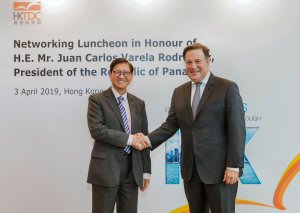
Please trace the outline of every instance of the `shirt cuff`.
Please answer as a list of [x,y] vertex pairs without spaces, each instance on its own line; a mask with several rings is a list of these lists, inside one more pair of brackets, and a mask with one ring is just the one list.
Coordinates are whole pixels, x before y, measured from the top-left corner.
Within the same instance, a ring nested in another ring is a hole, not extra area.
[[151,175],[150,173],[143,173],[143,179],[150,179]]
[[127,145],[132,146],[133,137],[134,136],[130,134],[128,140],[127,141]]
[[239,168],[226,167],[226,169],[237,172],[239,172]]

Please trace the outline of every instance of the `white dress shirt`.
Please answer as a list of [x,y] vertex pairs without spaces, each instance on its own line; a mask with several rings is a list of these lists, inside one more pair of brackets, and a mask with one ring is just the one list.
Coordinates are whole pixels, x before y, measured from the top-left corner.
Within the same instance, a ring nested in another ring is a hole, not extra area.
[[[201,82],[202,82],[200,86],[200,98],[201,100],[202,95],[207,83],[210,76],[210,72],[208,72],[206,76]],[[196,83],[198,82],[195,82],[191,81],[192,85],[191,96],[191,105],[192,107],[192,103],[196,88]]]
[[116,99],[116,101],[118,97],[122,96],[124,99],[123,103],[122,103],[125,109],[127,117],[128,124],[129,126],[130,131],[131,129],[131,116],[128,100],[127,95],[127,91],[122,95],[119,94],[117,90],[115,90],[113,86],[111,87]]

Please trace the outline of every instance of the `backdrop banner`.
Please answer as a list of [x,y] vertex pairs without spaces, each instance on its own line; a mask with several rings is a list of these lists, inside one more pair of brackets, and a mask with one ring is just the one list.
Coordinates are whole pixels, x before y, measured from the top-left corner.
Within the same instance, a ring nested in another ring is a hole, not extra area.
[[[236,213],[254,213],[299,212],[300,160],[300,117],[298,113],[300,106],[300,62],[298,58],[300,54],[300,2],[291,0],[284,1],[264,0],[185,1],[175,0],[113,0],[109,1],[89,0],[31,0],[1,0],[0,5],[1,32],[0,37],[0,91],[1,95],[0,126],[0,213],[86,213],[91,212],[92,186],[86,182],[90,156],[93,144],[87,125],[87,107],[89,95],[102,91],[110,87],[109,66],[112,60],[118,57],[126,58],[134,64],[134,79],[128,90],[145,101],[150,132],[160,126],[167,116],[173,90],[189,80],[186,74],[182,53],[185,46],[197,42],[210,46],[213,60],[212,71],[215,75],[235,81],[238,85],[243,99],[247,129],[244,176],[239,181]],[[179,130],[171,139],[151,153],[152,161],[152,172],[150,186],[146,192],[139,192],[138,213],[187,213],[188,209],[180,173],[180,154],[181,141]]]

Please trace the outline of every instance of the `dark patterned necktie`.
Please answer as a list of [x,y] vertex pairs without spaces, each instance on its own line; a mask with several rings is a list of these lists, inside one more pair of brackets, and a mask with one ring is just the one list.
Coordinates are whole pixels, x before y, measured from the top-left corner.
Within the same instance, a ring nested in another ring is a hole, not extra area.
[[[117,99],[121,114],[125,129],[125,132],[129,134],[130,134],[130,130],[128,121],[126,112],[125,108],[123,104],[124,98],[121,96],[120,95]],[[129,154],[131,153],[131,146],[127,145],[126,146],[124,149],[125,152]]]

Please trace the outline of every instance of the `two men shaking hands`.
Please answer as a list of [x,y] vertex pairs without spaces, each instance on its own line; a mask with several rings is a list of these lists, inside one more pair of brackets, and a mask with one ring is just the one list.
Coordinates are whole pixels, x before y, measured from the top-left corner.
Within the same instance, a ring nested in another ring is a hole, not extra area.
[[181,141],[180,164],[185,193],[189,206],[190,213],[201,213],[208,212],[207,203],[212,213],[235,213],[235,202],[238,186],[238,180],[241,175],[244,164],[245,134],[245,124],[243,102],[237,84],[232,81],[214,75],[211,71],[211,65],[212,61],[209,48],[202,44],[196,43],[184,48],[182,55],[186,66],[186,73],[190,80],[174,89],[168,116],[163,124],[151,133],[148,132],[148,124],[144,101],[126,91],[134,75],[132,64],[125,59],[115,59],[110,66],[110,79],[113,86],[100,93],[91,95],[89,99],[88,116],[88,123],[91,134],[95,141],[91,157],[88,182],[93,184],[93,213],[113,212],[115,202],[117,206],[117,212],[137,212],[138,186],[143,192],[147,187],[150,180],[147,176],[151,171],[150,149],[153,150],[170,138],[180,129]]

